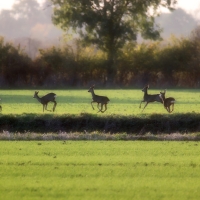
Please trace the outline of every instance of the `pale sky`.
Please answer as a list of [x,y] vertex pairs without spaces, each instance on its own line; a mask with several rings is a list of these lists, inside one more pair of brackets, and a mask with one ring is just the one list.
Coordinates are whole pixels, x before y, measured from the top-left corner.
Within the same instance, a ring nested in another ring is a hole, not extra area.
[[[199,8],[200,10],[200,0],[178,0],[178,7],[180,7],[184,9],[188,12],[192,14],[193,14],[193,11],[197,10]],[[0,3],[0,10],[3,9],[10,9],[15,1],[16,0],[1,0]],[[42,2],[45,0],[38,0],[38,2]]]
[[[199,9],[200,9],[200,0],[178,0],[177,8],[178,7],[183,8],[185,10],[189,13],[195,16],[197,13],[194,12]],[[10,9],[12,6],[15,0],[1,0],[0,3],[0,10],[3,9]],[[43,0],[37,0],[37,1],[42,3],[43,2],[45,1]]]
[[[176,0],[178,1],[177,6],[178,8],[182,8],[183,9],[188,13],[192,15],[196,18],[200,19],[200,11],[199,13],[200,7],[200,0]],[[1,0],[0,3],[0,12],[3,9],[11,9],[13,4],[16,1],[14,0]],[[37,0],[38,2],[42,3],[45,1],[43,0]]]
[[[1,0],[0,3],[0,10],[3,9],[11,9],[12,5],[14,4],[15,0]],[[42,3],[43,2],[45,1],[43,0],[37,0],[37,1]]]

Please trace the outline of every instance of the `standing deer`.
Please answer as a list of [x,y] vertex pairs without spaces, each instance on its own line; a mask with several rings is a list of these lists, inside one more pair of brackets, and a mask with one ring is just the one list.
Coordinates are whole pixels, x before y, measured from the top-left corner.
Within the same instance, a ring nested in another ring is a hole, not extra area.
[[[164,92],[160,92],[161,97],[163,100],[163,104],[165,109],[170,113],[174,110],[174,107],[175,99],[172,97],[165,98],[166,89]],[[172,106],[172,110],[170,110],[170,106]]]
[[149,85],[148,85],[146,86],[141,90],[144,92],[144,96],[143,99],[140,104],[139,108],[141,108],[141,106],[142,102],[146,102],[146,103],[142,111],[143,111],[148,104],[148,103],[155,102],[155,101],[158,102],[163,103],[163,99],[161,98],[161,94],[152,94],[154,95],[148,94],[147,90],[148,92]]
[[47,110],[47,106],[49,102],[54,102],[53,111],[54,113],[55,109],[55,108],[57,104],[56,100],[55,102],[56,94],[54,93],[49,93],[42,97],[39,97],[38,95],[39,91],[35,91],[35,93],[33,97],[34,98],[36,98],[43,106],[43,111],[44,113],[44,109],[48,111],[49,111],[51,110]]
[[[88,92],[91,92],[92,96],[92,100],[94,101],[91,101],[91,105],[94,111],[93,103],[97,103],[97,108],[100,110],[97,112],[102,112],[102,113],[106,111],[107,109],[107,103],[110,101],[108,97],[104,96],[100,96],[95,94],[94,91],[94,86],[93,86],[89,88]],[[103,110],[103,105],[105,105],[105,109],[103,112],[102,108]],[[101,109],[99,109],[99,104],[101,104]]]

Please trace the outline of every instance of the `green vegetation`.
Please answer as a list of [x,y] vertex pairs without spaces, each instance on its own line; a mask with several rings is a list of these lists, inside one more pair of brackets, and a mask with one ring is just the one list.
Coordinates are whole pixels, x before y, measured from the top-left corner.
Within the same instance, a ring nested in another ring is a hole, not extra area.
[[200,157],[199,155],[200,147],[199,143],[195,142],[125,142],[119,141],[115,142],[103,141],[88,142],[84,141],[77,142],[69,141],[44,141],[22,142],[18,141],[12,142],[1,142],[0,143],[0,187],[0,199],[30,200],[33,199],[88,199],[125,199],[158,200],[163,199],[180,200],[184,200],[188,199],[193,200],[199,199]]
[[[139,106],[140,102],[143,98],[143,92],[139,89],[106,89],[102,90],[98,89],[95,90],[96,94],[107,96],[111,100],[108,105],[108,110],[102,114],[97,112],[96,104],[94,104],[95,111],[93,110],[90,103],[92,100],[91,93],[88,93],[88,88],[84,89],[78,90],[42,90],[39,92],[39,96],[42,96],[50,92],[55,92],[57,95],[57,102],[58,102],[54,116],[57,116],[65,114],[79,114],[83,113],[92,114],[100,116],[115,115],[138,115],[142,117],[151,114],[167,114],[167,112],[164,108],[162,104],[158,103],[150,103],[145,109],[143,113]],[[42,106],[37,100],[33,98],[34,92],[36,90],[2,90],[0,96],[1,100],[1,104],[3,108],[2,115],[19,114],[34,114],[39,115],[43,113]],[[172,96],[176,99],[175,108],[174,114],[193,113],[191,112],[199,113],[200,109],[200,90],[196,89],[184,90],[186,89],[169,89],[166,93],[166,97]],[[150,87],[149,94],[159,93],[161,91],[159,89],[155,90]],[[48,108],[52,109],[53,105],[52,103],[49,103]],[[53,113],[46,111],[44,114],[53,114]],[[146,103],[142,103],[142,109],[145,104]]]
[[103,87],[107,83],[109,74],[116,73],[113,79],[114,83],[107,84],[111,86],[143,86],[148,83],[152,86],[160,87],[162,85],[168,85],[174,87],[179,86],[183,87],[198,88],[200,71],[198,58],[200,53],[199,32],[200,27],[197,27],[194,31],[190,38],[178,38],[172,37],[169,41],[157,42],[151,42],[139,44],[131,43],[125,43],[125,47],[121,48],[114,62],[114,66],[106,60],[106,52],[98,49],[94,46],[86,47],[81,46],[81,42],[76,40],[72,42],[72,47],[62,43],[62,47],[50,47],[47,49],[40,49],[38,57],[33,60],[24,53],[20,46],[14,48],[13,44],[7,43],[0,36],[0,73],[1,77],[0,82],[1,86],[6,88],[9,87],[14,88],[19,87],[41,87],[50,88],[55,87],[59,88],[76,86],[87,87],[92,83]]
[[[107,69],[107,75],[109,82],[114,80],[117,70],[115,64],[115,60],[123,47],[128,43],[136,42],[138,33],[145,39],[160,39],[160,27],[156,25],[154,18],[159,15],[160,7],[167,8],[172,11],[176,3],[176,0],[164,1],[160,0],[160,1],[151,0],[146,3],[139,1],[132,0],[126,1],[121,1],[113,0],[112,2],[99,0],[91,2],[90,0],[78,1],[71,0],[65,1],[55,0],[51,0],[54,5],[53,22],[64,30],[64,31],[73,29],[85,45],[94,45],[94,44],[106,54],[106,60],[105,64]],[[150,8],[153,12],[149,12]]]

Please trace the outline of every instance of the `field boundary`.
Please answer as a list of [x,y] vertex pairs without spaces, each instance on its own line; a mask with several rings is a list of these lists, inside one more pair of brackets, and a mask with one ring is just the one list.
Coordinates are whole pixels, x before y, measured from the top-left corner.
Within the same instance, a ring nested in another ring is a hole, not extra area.
[[[37,134],[46,134],[50,133],[54,135],[63,134],[67,134],[78,133],[82,138],[82,134],[89,135],[96,133],[100,135],[125,134],[129,140],[130,136],[134,136],[136,137],[131,139],[145,139],[149,134],[155,138],[161,139],[159,135],[168,135],[177,134],[185,135],[194,134],[196,135],[194,139],[198,139],[198,134],[200,131],[200,114],[192,113],[183,114],[161,115],[162,114],[124,116],[114,115],[110,116],[106,115],[95,115],[83,113],[79,115],[55,115],[51,114],[37,115],[33,114],[13,115],[0,115],[0,136],[5,135],[4,133],[13,133],[17,135],[17,133],[24,134],[28,134],[32,133]],[[84,138],[90,138],[89,136]],[[166,140],[166,137],[162,138]]]

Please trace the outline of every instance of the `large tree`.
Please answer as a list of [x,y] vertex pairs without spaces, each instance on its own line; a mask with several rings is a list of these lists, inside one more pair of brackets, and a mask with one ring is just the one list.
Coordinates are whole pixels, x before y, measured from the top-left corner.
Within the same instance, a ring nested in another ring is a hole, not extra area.
[[154,18],[160,13],[161,7],[164,7],[172,10],[177,0],[51,0],[54,6],[53,20],[54,24],[58,25],[65,30],[72,28],[77,32],[86,44],[96,44],[98,48],[99,48],[106,52],[107,56],[107,74],[109,79],[112,81],[116,71],[114,63],[118,50],[127,42],[133,41],[137,39],[137,35],[140,33],[143,38],[148,39],[159,39],[161,28],[155,24]]

